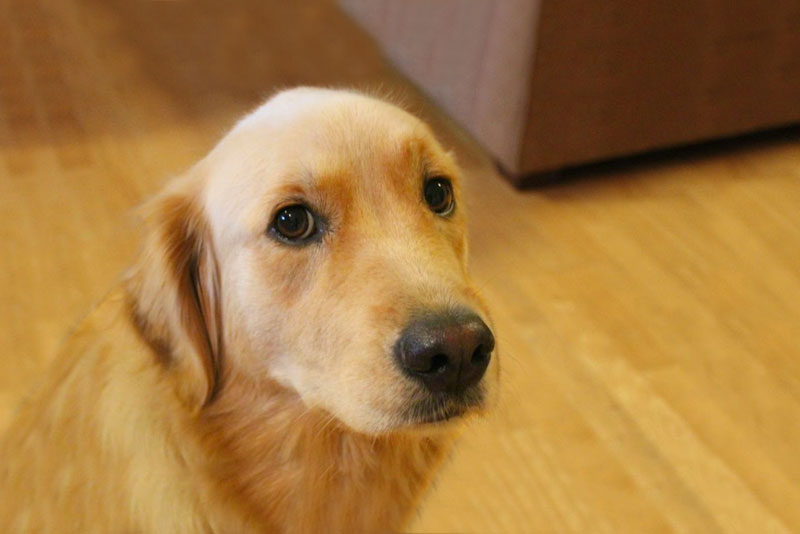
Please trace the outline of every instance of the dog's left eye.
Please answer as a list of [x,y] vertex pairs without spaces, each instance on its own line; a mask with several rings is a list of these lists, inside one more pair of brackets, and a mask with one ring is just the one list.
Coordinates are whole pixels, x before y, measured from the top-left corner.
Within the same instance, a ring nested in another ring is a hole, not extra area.
[[316,225],[314,216],[308,208],[300,204],[282,207],[275,215],[270,229],[282,240],[291,243],[299,243],[307,239],[316,233]]
[[441,216],[449,215],[453,210],[455,206],[455,200],[452,185],[448,179],[441,177],[436,177],[428,180],[424,183],[423,194],[424,198],[430,209]]

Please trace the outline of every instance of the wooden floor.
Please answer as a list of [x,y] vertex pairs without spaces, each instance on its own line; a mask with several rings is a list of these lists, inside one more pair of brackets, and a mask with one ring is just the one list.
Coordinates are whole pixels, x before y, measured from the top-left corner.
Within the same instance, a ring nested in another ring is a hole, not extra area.
[[507,533],[800,532],[800,139],[791,137],[585,173],[578,180],[525,192],[510,189],[471,141],[419,98],[383,61],[366,36],[327,2],[130,2],[126,0],[0,0],[0,413],[0,428],[6,424],[15,404],[75,322],[112,284],[135,250],[135,228],[129,209],[200,157],[236,118],[276,87],[303,83],[368,86],[406,95],[411,106],[435,122],[447,144],[455,148],[469,178],[473,272],[494,310],[503,364],[503,399],[492,417],[471,427],[413,527],[418,532],[486,532]]

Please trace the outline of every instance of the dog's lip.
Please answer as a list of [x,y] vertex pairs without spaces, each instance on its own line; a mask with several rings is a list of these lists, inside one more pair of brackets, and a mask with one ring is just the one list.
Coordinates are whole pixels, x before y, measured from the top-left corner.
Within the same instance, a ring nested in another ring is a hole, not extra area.
[[447,422],[462,417],[471,411],[465,407],[460,407],[455,409],[443,412],[439,411],[433,413],[428,416],[423,416],[418,423],[426,425],[430,424],[432,425]]
[[440,399],[438,402],[429,400],[425,403],[434,403],[422,409],[417,408],[410,421],[414,425],[434,425],[443,424],[481,411],[484,407],[483,393],[479,393],[476,397],[457,399]]

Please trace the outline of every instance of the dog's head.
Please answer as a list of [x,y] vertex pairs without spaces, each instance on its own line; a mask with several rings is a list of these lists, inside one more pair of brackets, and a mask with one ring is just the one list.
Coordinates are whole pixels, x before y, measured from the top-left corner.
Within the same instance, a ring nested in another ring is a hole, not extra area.
[[493,340],[484,306],[468,279],[464,205],[459,187],[460,171],[423,122],[397,107],[354,92],[302,88],[282,92],[239,122],[205,159],[147,206],[148,238],[130,283],[139,319],[163,350],[183,397],[199,404],[213,402],[215,392],[235,380],[280,384],[297,392],[307,406],[324,409],[352,429],[368,433],[382,433],[454,419],[481,408],[497,376]]

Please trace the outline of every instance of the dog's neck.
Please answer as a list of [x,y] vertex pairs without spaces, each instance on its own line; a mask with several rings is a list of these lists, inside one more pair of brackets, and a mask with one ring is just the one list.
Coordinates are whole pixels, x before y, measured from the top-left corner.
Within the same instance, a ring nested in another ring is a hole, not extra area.
[[195,423],[207,460],[205,468],[212,491],[221,493],[222,500],[235,504],[249,524],[271,531],[306,532],[370,532],[398,530],[405,525],[449,449],[454,437],[453,432],[442,432],[432,435],[406,433],[377,437],[356,433],[322,412],[307,409],[295,393],[274,383],[258,385],[257,389],[243,380],[231,380],[215,401],[206,407]]

